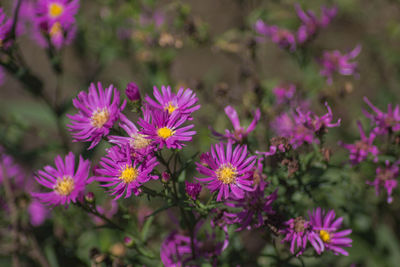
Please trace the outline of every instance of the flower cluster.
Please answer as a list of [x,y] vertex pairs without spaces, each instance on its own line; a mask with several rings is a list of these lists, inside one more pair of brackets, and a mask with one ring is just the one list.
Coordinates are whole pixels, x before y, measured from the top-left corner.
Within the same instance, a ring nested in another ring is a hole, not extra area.
[[336,219],[335,211],[331,210],[327,213],[319,207],[309,213],[308,211],[309,221],[302,217],[291,219],[285,222],[286,227],[280,231],[285,236],[282,242],[290,242],[290,251],[297,256],[301,255],[306,250],[308,241],[319,255],[326,250],[330,250],[336,255],[340,254],[348,256],[348,252],[343,249],[345,247],[351,247],[352,240],[347,237],[351,232],[351,230],[340,230],[343,220],[342,216]]
[[297,45],[302,45],[307,42],[314,38],[317,33],[319,29],[327,27],[330,23],[332,19],[336,16],[337,11],[337,7],[327,8],[323,6],[321,8],[321,17],[319,18],[315,15],[313,11],[309,10],[305,11],[301,8],[299,4],[296,4],[295,7],[296,12],[301,22],[300,26],[296,32],[287,29],[281,28],[275,25],[269,25],[259,19],[254,26],[257,33],[263,36],[269,37],[274,43],[278,44],[281,48],[285,49],[289,49],[291,51],[295,51]]

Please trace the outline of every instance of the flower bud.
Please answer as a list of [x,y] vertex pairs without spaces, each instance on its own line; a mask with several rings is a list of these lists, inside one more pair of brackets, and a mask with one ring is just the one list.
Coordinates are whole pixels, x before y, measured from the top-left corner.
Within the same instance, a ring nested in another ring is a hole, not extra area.
[[124,237],[124,242],[125,246],[130,247],[132,247],[134,245],[134,241],[131,237],[127,236]]
[[94,193],[92,192],[88,192],[85,196],[85,201],[89,203],[93,203],[95,198]]
[[167,172],[163,172],[162,175],[162,181],[164,182],[168,182],[169,181],[171,177],[169,173]]
[[141,97],[140,93],[139,88],[134,82],[129,82],[127,86],[125,92],[126,95],[130,101],[134,102],[139,101]]

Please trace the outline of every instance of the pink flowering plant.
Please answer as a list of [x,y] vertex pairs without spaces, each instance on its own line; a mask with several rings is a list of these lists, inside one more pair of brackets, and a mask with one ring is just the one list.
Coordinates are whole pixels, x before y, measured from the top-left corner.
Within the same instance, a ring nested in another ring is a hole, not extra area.
[[[183,1],[147,1],[11,0],[0,8],[0,223],[1,236],[0,265],[11,266],[368,266],[398,266],[400,200],[398,182],[400,174],[400,120],[398,55],[395,44],[397,11],[381,14],[373,4],[316,3],[277,1],[259,3],[242,1],[187,3]],[[380,24],[358,16],[361,9],[377,11],[382,19]]]

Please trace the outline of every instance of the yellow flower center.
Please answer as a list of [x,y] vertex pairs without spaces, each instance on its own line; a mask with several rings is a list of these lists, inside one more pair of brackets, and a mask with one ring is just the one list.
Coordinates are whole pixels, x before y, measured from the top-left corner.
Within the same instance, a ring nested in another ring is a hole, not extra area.
[[121,172],[119,179],[123,180],[126,183],[130,183],[135,180],[138,176],[139,173],[137,169],[128,165],[126,165],[126,166]]
[[174,131],[167,127],[164,127],[157,130],[157,132],[158,136],[164,139],[166,139],[170,137],[175,134],[175,131]]
[[108,121],[110,117],[109,112],[107,108],[103,108],[105,109],[98,109],[92,114],[91,121],[92,126],[97,127],[95,128],[100,128]]
[[131,147],[132,147],[137,150],[146,148],[151,142],[151,140],[146,138],[145,137],[147,136],[140,134],[135,134],[137,135],[132,135],[131,138],[132,138],[130,142]]
[[64,7],[61,4],[57,3],[51,3],[49,7],[49,14],[52,18],[56,18],[60,16],[63,12],[64,11]]
[[73,190],[75,185],[74,184],[74,180],[69,176],[65,176],[61,178],[58,178],[55,186],[54,189],[57,193],[63,196],[66,196],[70,194]]
[[49,33],[51,37],[56,36],[54,35],[58,35],[62,33],[62,27],[60,23],[59,22],[55,22],[52,26]]
[[232,166],[232,165],[228,163],[227,165],[222,165],[216,172],[216,173],[218,180],[219,180],[225,184],[229,184],[234,183],[236,182],[237,172],[236,168]]
[[170,114],[174,112],[178,107],[174,105],[173,105],[170,101],[168,105],[164,107],[164,110],[168,110],[169,115]]
[[329,233],[330,232],[328,232],[324,230],[320,230],[319,235],[320,233],[320,236],[323,241],[323,242],[327,243],[330,242],[331,237]]

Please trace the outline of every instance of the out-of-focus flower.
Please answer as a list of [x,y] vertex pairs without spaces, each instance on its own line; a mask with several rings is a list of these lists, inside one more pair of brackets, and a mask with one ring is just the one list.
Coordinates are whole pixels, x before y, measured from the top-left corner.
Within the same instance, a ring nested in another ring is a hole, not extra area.
[[323,6],[321,8],[322,12],[320,20],[311,10],[303,11],[299,4],[295,4],[296,13],[302,22],[298,29],[297,34],[297,39],[298,43],[302,44],[309,40],[314,36],[315,36],[319,28],[328,26],[331,21],[333,17],[335,17],[337,13],[337,7],[327,8]]
[[296,86],[292,84],[288,85],[290,86],[284,87],[286,86],[281,86],[275,87],[272,91],[275,96],[276,104],[280,105],[283,104],[290,103],[290,102],[293,98],[296,92]]
[[3,49],[8,49],[11,45],[13,41],[14,40],[10,39],[10,34],[12,29],[12,25],[13,23],[12,19],[8,18],[4,12],[3,8],[0,7],[0,49],[5,48]]
[[37,199],[33,199],[30,203],[28,207],[28,211],[31,225],[36,227],[42,225],[47,218],[49,217],[50,213],[48,207],[44,205],[39,201]]
[[132,192],[136,195],[140,194],[139,188],[142,184],[152,179],[158,179],[158,177],[150,174],[158,163],[155,157],[148,155],[144,161],[140,162],[137,160],[131,158],[130,150],[129,146],[121,147],[115,146],[107,150],[107,155],[101,159],[100,168],[96,169],[96,180],[102,183],[101,186],[110,188],[111,195],[115,195],[115,199],[118,199],[125,195],[125,199],[131,196]]
[[193,183],[185,181],[185,190],[188,195],[188,196],[194,200],[196,200],[202,189],[202,188],[201,184],[197,183]]
[[139,133],[147,136],[146,138],[153,140],[154,143],[159,145],[159,148],[163,148],[165,146],[169,148],[181,149],[184,145],[183,141],[184,142],[191,141],[193,135],[197,133],[194,131],[188,131],[195,126],[192,124],[187,126],[181,127],[187,120],[187,116],[184,116],[178,112],[174,112],[169,116],[169,111],[163,110],[150,110],[151,116],[151,123],[142,118],[139,119],[138,123],[143,129]]
[[298,217],[294,219],[291,219],[284,223],[286,227],[279,232],[285,236],[282,242],[290,242],[290,252],[299,256],[305,251],[308,242],[310,242],[318,254],[322,253],[324,250],[324,245],[318,234],[314,231],[311,222],[306,220],[302,217]]
[[377,147],[373,145],[374,140],[376,136],[376,134],[372,132],[368,137],[366,135],[363,129],[362,125],[360,121],[356,121],[359,129],[361,140],[357,141],[353,144],[344,144],[340,142],[344,148],[348,149],[350,153],[350,160],[351,164],[355,165],[365,160],[368,156],[370,153],[374,158],[375,163],[378,159],[377,156],[379,153],[379,151]]
[[348,252],[343,249],[345,247],[351,247],[352,239],[346,237],[353,231],[349,229],[340,231],[339,230],[342,224],[343,218],[341,217],[335,219],[335,214],[334,210],[330,210],[329,212],[325,213],[326,212],[319,207],[309,213],[310,220],[313,230],[319,235],[319,239],[323,241],[323,249],[330,250],[336,255],[342,254],[343,255],[348,256]]
[[[129,145],[131,152],[131,156],[140,160],[148,155],[152,154],[154,150],[154,145],[151,139],[150,139],[145,135],[139,133],[139,129],[135,126],[135,124],[128,119],[124,114],[120,114],[120,118],[121,122],[119,125],[129,136],[109,136],[109,142],[116,144],[122,147]],[[143,117],[145,121],[150,121],[150,113],[143,109]]]
[[320,72],[321,75],[327,78],[327,83],[330,84],[332,83],[332,78],[334,73],[338,73],[342,75],[350,76],[351,75],[358,76],[357,71],[358,62],[350,62],[358,56],[361,51],[361,45],[357,45],[353,50],[346,54],[342,54],[339,50],[329,51],[324,51],[322,58],[318,60],[318,61],[322,68]]
[[76,202],[78,198],[83,197],[85,188],[88,183],[88,178],[90,167],[90,160],[85,160],[79,155],[79,164],[77,169],[75,172],[75,157],[71,151],[65,158],[64,162],[60,155],[55,158],[56,169],[50,166],[45,166],[43,171],[39,170],[35,178],[38,183],[43,186],[51,189],[51,192],[41,193],[31,193],[33,197],[34,197],[41,201],[42,203],[55,206],[62,205],[68,206],[72,202]]
[[[227,228],[224,227],[225,238],[223,242],[217,240],[214,227],[211,234],[206,232],[205,235],[204,241],[198,239],[198,233],[204,221],[200,221],[195,227],[193,238],[193,242],[189,236],[179,234],[175,231],[169,234],[162,244],[160,251],[160,256],[162,261],[165,266],[198,266],[196,265],[192,265],[191,261],[201,258],[212,260],[213,266],[216,266],[216,257],[220,255],[225,250],[229,243],[228,238]],[[194,250],[192,252],[192,245],[193,243]]]
[[78,94],[78,97],[73,100],[73,104],[79,111],[79,113],[72,115],[66,115],[71,119],[71,123],[67,125],[72,134],[75,142],[79,141],[92,142],[88,149],[91,149],[97,145],[104,136],[107,136],[115,121],[119,119],[121,112],[125,106],[126,102],[125,100],[120,107],[120,94],[117,89],[110,85],[105,91],[100,82],[96,86],[92,83],[89,88],[89,93],[82,91]]
[[[105,201],[102,205],[97,205],[96,208],[97,211],[101,214],[105,216],[106,218],[111,219],[118,211],[118,202],[115,200],[113,199]],[[98,225],[103,225],[107,223],[102,219],[97,216],[95,216],[93,215],[92,217],[95,224]]]
[[228,144],[221,143],[211,146],[211,152],[207,157],[203,158],[203,162],[196,164],[198,172],[206,176],[205,178],[197,178],[199,181],[207,183],[208,189],[212,192],[218,191],[217,201],[233,196],[239,199],[243,198],[246,191],[254,191],[251,171],[255,163],[256,157],[248,155],[246,145],[238,145],[232,150],[232,142],[228,142]]
[[231,121],[234,129],[232,132],[227,129],[225,130],[225,134],[221,134],[217,132],[212,128],[210,128],[210,129],[215,136],[221,139],[225,140],[229,140],[233,142],[236,142],[241,143],[247,138],[248,134],[254,130],[261,116],[260,109],[257,109],[254,114],[254,118],[252,122],[250,124],[247,129],[246,129],[240,125],[240,123],[238,115],[236,111],[233,107],[229,106],[225,107],[225,112],[228,117]]
[[193,112],[199,109],[201,105],[197,105],[198,99],[193,91],[189,89],[180,88],[177,94],[171,92],[170,86],[161,86],[161,94],[156,86],[152,91],[156,101],[148,96],[145,97],[146,102],[152,107],[158,110],[167,111],[169,115],[172,115],[178,113],[183,117],[185,116],[189,119],[192,119],[190,115]]
[[398,105],[393,109],[391,104],[388,104],[388,109],[387,113],[383,112],[372,104],[367,97],[364,97],[364,100],[376,114],[371,114],[365,111],[364,112],[365,116],[369,118],[376,126],[373,131],[378,135],[383,134],[392,133],[400,131],[400,106]]
[[266,37],[269,37],[274,43],[278,44],[280,48],[284,49],[288,49],[293,52],[296,48],[296,41],[295,36],[293,33],[286,29],[280,28],[279,27],[275,25],[271,25],[271,26],[259,19],[254,26],[257,33]]
[[[304,112],[299,108],[291,116],[287,113],[283,113],[274,120],[271,125],[279,136],[285,137],[290,139],[290,143],[295,149],[304,143],[318,143],[320,142],[318,138],[327,131],[327,128],[337,127],[340,126],[340,119],[334,123],[332,122],[333,118],[333,114],[331,109],[327,103],[325,103],[328,112],[322,116],[319,116],[314,113],[310,111]],[[275,153],[276,148],[272,147],[269,152],[267,152],[266,156],[270,155]],[[281,152],[283,147],[280,147]]]
[[48,40],[50,40],[51,44],[58,49],[62,48],[65,45],[70,44],[75,37],[77,29],[75,18],[79,8],[79,0],[39,0],[34,7],[34,11],[31,15],[35,26],[34,31],[34,37],[42,47],[48,47]]
[[133,102],[139,101],[141,98],[139,87],[133,82],[129,82],[125,90],[125,93],[129,100]]
[[160,10],[149,10],[145,8],[144,8],[143,12],[140,15],[140,24],[143,26],[152,25],[152,24],[158,28],[162,26],[166,20],[164,12]]
[[385,188],[387,192],[387,202],[390,203],[393,201],[392,193],[393,189],[397,187],[398,183],[396,179],[398,177],[399,173],[399,164],[400,162],[398,161],[392,164],[387,160],[385,162],[385,167],[378,167],[376,170],[376,176],[374,181],[368,181],[366,182],[367,184],[375,187],[376,195],[380,195],[379,194],[381,190],[381,186]]
[[272,208],[272,203],[276,200],[277,196],[277,189],[271,195],[266,195],[264,191],[266,185],[265,181],[262,185],[257,187],[255,191],[251,192],[246,192],[244,198],[236,200],[235,199],[229,200],[226,204],[227,206],[235,208],[240,211],[237,213],[230,213],[229,216],[231,218],[230,223],[236,223],[241,226],[236,231],[241,231],[245,229],[249,230],[255,228],[261,227],[264,223],[264,216],[269,214],[273,214],[275,213]]

